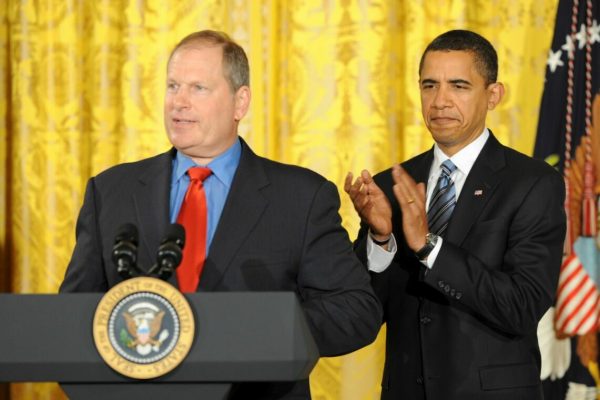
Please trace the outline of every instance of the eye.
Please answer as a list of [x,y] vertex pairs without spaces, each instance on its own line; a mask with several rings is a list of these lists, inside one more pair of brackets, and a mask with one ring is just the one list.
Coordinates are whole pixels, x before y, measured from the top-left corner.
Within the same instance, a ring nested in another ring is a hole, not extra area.
[[206,90],[206,87],[202,86],[204,85],[197,84],[193,86],[196,91],[202,91]]
[[471,88],[471,86],[468,82],[462,81],[457,81],[452,83],[453,88],[460,90],[467,90]]
[[179,86],[175,83],[171,82],[168,82],[167,85],[167,90],[170,91],[175,91],[177,90]]

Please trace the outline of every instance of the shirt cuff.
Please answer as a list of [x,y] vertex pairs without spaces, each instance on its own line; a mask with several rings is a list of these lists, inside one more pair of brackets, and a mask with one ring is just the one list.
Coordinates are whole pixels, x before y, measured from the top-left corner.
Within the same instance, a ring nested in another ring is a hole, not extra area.
[[367,262],[369,271],[379,273],[385,271],[391,263],[397,251],[397,247],[394,235],[391,234],[388,244],[388,249],[386,250],[380,246],[376,245],[369,234],[367,234]]
[[443,241],[442,237],[438,237],[436,244],[430,253],[425,260],[420,260],[422,264],[426,266],[428,269],[432,269],[433,266],[441,248]]

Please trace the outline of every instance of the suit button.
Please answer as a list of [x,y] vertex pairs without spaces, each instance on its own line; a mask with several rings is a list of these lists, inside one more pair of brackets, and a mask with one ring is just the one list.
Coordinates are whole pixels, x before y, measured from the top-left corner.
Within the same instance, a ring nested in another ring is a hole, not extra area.
[[438,286],[441,288],[443,288],[445,284],[443,281],[438,281]]
[[423,378],[419,376],[416,380],[417,384],[422,385],[423,383]]
[[429,317],[425,316],[424,316],[420,318],[420,322],[424,325],[425,325],[431,322],[431,319]]
[[447,294],[450,290],[450,286],[449,285],[445,285],[444,290]]
[[457,300],[461,298],[462,297],[462,293],[461,292],[457,292],[455,296],[455,297]]
[[451,289],[450,294],[453,298],[454,297],[456,292],[455,289]]

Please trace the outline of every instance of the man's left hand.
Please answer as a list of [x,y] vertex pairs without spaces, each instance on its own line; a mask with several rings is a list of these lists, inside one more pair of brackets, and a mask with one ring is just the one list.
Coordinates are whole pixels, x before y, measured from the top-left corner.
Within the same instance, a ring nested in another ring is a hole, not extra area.
[[399,165],[392,166],[392,174],[394,182],[393,191],[402,211],[402,225],[405,239],[408,245],[413,251],[417,251],[425,245],[425,239],[426,235],[429,231],[428,227],[426,209],[426,198],[425,185],[422,183],[417,184],[407,172]]

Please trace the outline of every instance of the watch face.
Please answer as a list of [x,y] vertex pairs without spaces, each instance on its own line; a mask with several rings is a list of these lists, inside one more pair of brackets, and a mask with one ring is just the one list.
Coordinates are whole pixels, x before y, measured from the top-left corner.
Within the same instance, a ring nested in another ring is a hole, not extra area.
[[426,236],[426,242],[424,246],[415,253],[417,257],[421,260],[425,259],[431,252],[435,246],[437,242],[438,238],[438,236],[432,233],[428,233]]
[[436,244],[438,240],[438,236],[432,233],[430,233],[426,235],[426,241],[431,244],[432,249]]

